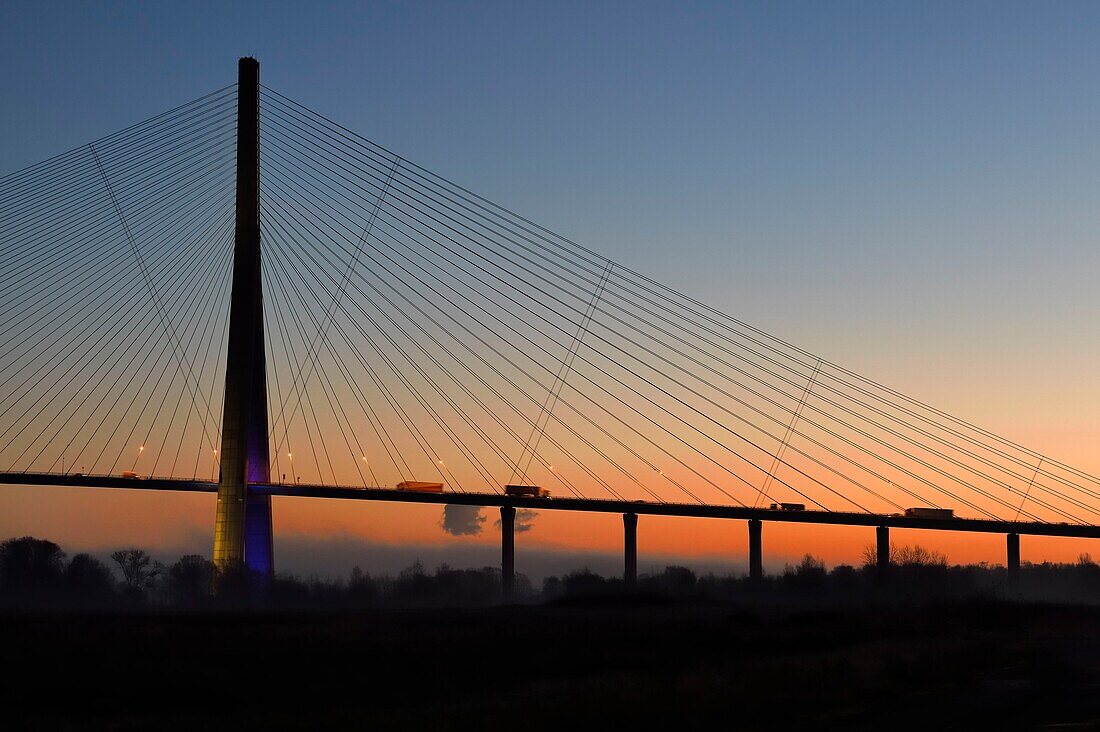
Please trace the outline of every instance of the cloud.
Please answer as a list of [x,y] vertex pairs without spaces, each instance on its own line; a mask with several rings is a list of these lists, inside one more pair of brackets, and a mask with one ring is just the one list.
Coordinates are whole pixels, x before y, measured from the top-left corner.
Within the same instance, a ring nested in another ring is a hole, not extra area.
[[515,524],[515,532],[525,532],[531,530],[538,515],[536,511],[528,509],[518,509],[516,513]]
[[486,520],[481,507],[460,505],[445,505],[439,525],[446,533],[456,536],[475,536],[481,533],[483,524]]
[[[530,531],[534,526],[534,521],[539,516],[538,512],[530,509],[521,509],[516,510],[514,525],[514,532],[519,533]],[[501,520],[497,519],[494,523],[494,528],[500,530],[502,526]]]

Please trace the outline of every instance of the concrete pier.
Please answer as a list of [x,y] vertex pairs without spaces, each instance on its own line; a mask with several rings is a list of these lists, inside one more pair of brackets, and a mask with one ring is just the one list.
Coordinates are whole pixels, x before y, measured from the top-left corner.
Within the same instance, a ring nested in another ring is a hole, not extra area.
[[885,573],[889,569],[891,562],[889,527],[885,526],[878,526],[876,529],[876,565],[880,573]]
[[748,520],[749,544],[749,574],[750,580],[757,582],[761,581],[763,577],[762,556],[762,521],[755,519]]
[[1010,579],[1014,580],[1018,578],[1020,569],[1020,538],[1019,534],[1011,533],[1007,535],[1007,568]]
[[624,531],[624,582],[628,588],[636,588],[637,580],[637,531],[638,515],[634,513],[623,513]]
[[511,506],[500,506],[502,542],[502,561],[501,565],[502,577],[502,595],[505,600],[512,600],[514,593],[514,576],[515,572],[514,555],[514,532],[516,509]]

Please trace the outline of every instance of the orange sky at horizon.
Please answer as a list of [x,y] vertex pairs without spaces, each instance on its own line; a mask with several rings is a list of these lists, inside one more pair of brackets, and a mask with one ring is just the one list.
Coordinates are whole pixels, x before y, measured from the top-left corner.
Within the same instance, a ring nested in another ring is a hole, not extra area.
[[[129,545],[144,547],[158,555],[181,550],[210,552],[215,496],[144,491],[23,486],[3,488],[3,502],[9,509],[0,516],[0,537],[31,535],[56,541],[71,554],[81,551],[101,552]],[[499,532],[493,528],[497,509],[486,508],[482,534],[472,537],[453,537],[440,530],[441,506],[315,499],[275,498],[276,560],[281,536],[302,536],[318,541],[352,539],[409,548],[410,563],[418,548],[468,545],[499,546]],[[647,556],[681,559],[683,563],[729,563],[735,573],[748,555],[745,521],[644,516],[639,519],[639,564],[645,569]],[[517,534],[517,570],[522,572],[524,550],[617,555],[622,549],[622,524],[620,515],[541,510],[530,531]],[[860,563],[864,549],[874,543],[873,528],[765,522],[764,530],[765,565],[774,571],[808,553],[824,560],[828,566]],[[951,564],[1005,563],[1005,540],[1002,535],[892,529],[892,544],[918,544],[946,555]],[[1023,562],[1073,562],[1083,553],[1100,554],[1091,540],[1024,536],[1020,542]],[[351,567],[331,567],[332,575],[344,575]]]

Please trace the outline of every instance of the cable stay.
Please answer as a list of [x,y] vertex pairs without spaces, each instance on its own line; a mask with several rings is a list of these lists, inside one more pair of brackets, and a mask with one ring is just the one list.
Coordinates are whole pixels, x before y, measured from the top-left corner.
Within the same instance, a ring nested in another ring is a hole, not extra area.
[[[259,213],[271,482],[364,490],[425,486],[455,494],[501,493],[516,482],[564,497],[698,506],[804,505],[813,511],[883,515],[914,508],[949,509],[964,517],[1091,526],[1100,514],[1100,479],[836,364],[588,249],[368,139],[266,86],[260,86]],[[218,480],[233,260],[237,90],[232,85],[0,179],[0,472],[54,472]]]

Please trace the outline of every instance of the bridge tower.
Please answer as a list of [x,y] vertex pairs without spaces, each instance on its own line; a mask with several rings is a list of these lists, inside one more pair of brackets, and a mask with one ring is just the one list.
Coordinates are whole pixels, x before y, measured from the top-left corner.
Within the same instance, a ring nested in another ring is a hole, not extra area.
[[265,347],[262,292],[259,211],[259,63],[253,58],[240,58],[238,69],[237,157],[235,238],[231,306],[227,353],[216,520],[214,536],[214,563],[220,568],[242,565],[266,577],[273,572],[271,497],[250,494],[249,483],[269,483],[269,459]]

